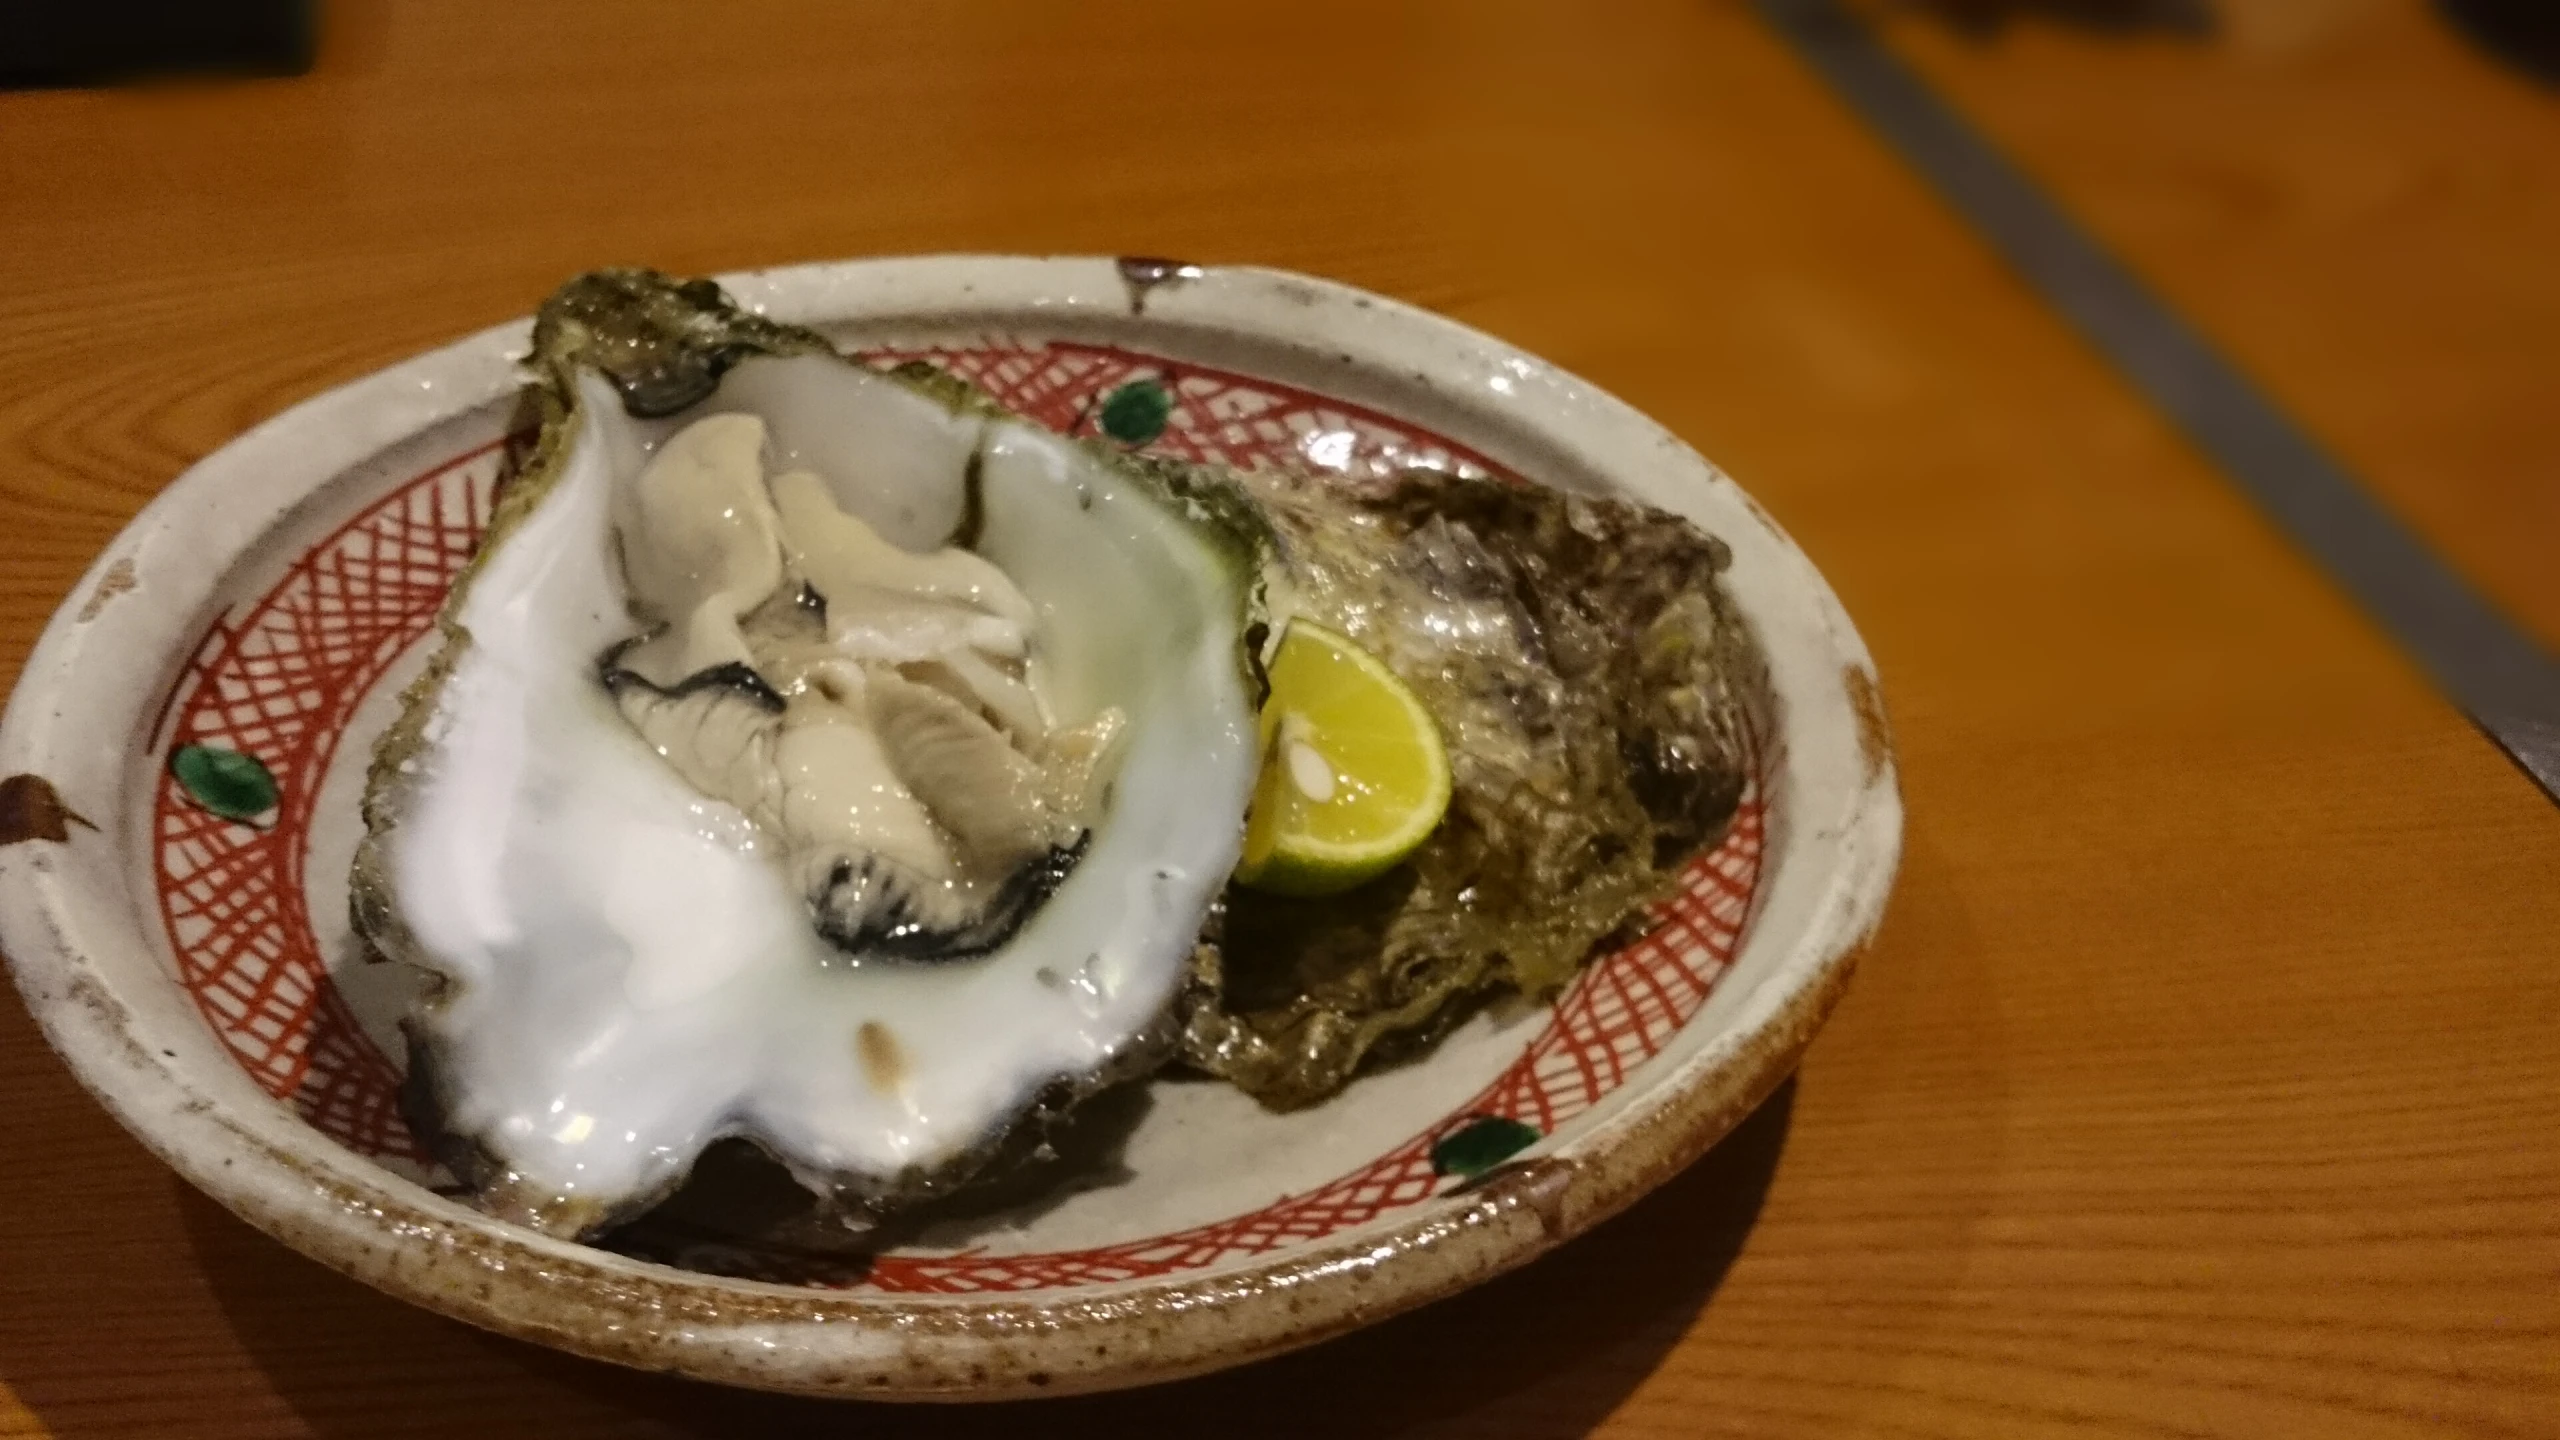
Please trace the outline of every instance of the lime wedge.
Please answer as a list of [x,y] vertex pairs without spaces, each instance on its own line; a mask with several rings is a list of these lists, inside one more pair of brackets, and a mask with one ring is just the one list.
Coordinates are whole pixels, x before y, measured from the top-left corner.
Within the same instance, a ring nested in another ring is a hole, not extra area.
[[1269,669],[1270,694],[1262,713],[1263,768],[1247,820],[1244,853],[1235,878],[1248,886],[1288,896],[1320,896],[1346,891],[1389,870],[1423,844],[1440,821],[1451,799],[1450,771],[1438,728],[1417,696],[1377,659],[1340,634],[1305,622],[1292,622]]

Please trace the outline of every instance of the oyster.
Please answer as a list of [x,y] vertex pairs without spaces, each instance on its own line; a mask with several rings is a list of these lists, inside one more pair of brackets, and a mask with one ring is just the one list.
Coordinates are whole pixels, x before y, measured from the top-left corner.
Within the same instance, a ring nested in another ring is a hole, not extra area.
[[[607,270],[565,285],[539,314],[525,403],[538,431],[442,618],[444,643],[376,751],[352,888],[357,932],[433,981],[407,1021],[412,1121],[484,1209],[564,1236],[593,1236],[664,1200],[710,1148],[741,1139],[780,1162],[838,1230],[950,1192],[1042,1150],[1044,1127],[1099,1091],[1176,1059],[1285,1109],[1324,1099],[1365,1067],[1412,1053],[1492,997],[1554,992],[1601,942],[1631,926],[1732,816],[1749,760],[1742,698],[1758,660],[1717,578],[1730,557],[1694,526],[1644,506],[1425,472],[1371,485],[1179,465],[1049,434],[930,369],[879,373],[837,355],[821,336],[740,312],[710,283]],[[1424,701],[1448,742],[1454,798],[1434,837],[1387,877],[1330,900],[1285,900],[1228,887],[1257,770],[1263,658],[1297,615],[1342,632],[1385,661]]]
[[1606,941],[1671,892],[1680,867],[1721,834],[1740,803],[1750,756],[1743,695],[1759,661],[1737,610],[1716,581],[1731,559],[1721,541],[1650,507],[1512,483],[1414,471],[1369,487],[1258,470],[1242,477],[1285,549],[1295,612],[1343,633],[1383,660],[1422,698],[1445,734],[1453,777],[1450,811],[1425,845],[1389,876],[1344,896],[1305,901],[1232,890],[1223,947],[1200,952],[1202,980],[1185,1023],[1184,1057],[1192,1067],[1231,1081],[1274,1108],[1299,1108],[1336,1093],[1363,1065],[1413,1053],[1492,996],[1550,996]]
[[963,1183],[1019,1125],[1164,1058],[1192,953],[1234,864],[1256,765],[1254,653],[1271,539],[1227,479],[1124,461],[996,413],[960,388],[846,362],[816,336],[736,311],[712,285],[605,271],[564,286],[538,317],[527,398],[540,432],[442,617],[446,641],[376,752],[353,888],[358,932],[435,982],[408,1019],[413,1117],[480,1205],[568,1237],[594,1234],[662,1200],[716,1140],[752,1140],[852,1220]]

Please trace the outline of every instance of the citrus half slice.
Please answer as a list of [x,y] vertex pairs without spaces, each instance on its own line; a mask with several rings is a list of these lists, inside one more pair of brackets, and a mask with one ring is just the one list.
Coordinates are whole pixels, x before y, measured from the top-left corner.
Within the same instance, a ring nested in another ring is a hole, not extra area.
[[1307,897],[1339,893],[1381,875],[1414,852],[1438,825],[1449,803],[1452,779],[1438,727],[1418,697],[1379,660],[1340,634],[1306,622],[1292,622],[1269,669],[1270,693],[1262,713],[1264,763],[1248,819],[1239,882],[1272,893]]

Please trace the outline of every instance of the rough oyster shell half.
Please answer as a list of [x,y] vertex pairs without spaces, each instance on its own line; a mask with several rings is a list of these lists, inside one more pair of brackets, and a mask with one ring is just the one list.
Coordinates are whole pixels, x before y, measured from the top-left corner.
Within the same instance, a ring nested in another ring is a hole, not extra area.
[[1720,838],[1744,793],[1751,757],[1744,703],[1762,664],[1739,612],[1716,578],[1731,563],[1727,547],[1682,519],[1640,504],[1507,481],[1414,470],[1371,486],[1261,470],[1241,477],[1282,543],[1294,612],[1351,636],[1419,693],[1444,732],[1454,777],[1450,811],[1425,846],[1389,876],[1345,895],[1311,902],[1231,890],[1223,947],[1200,954],[1204,980],[1185,1023],[1184,1059],[1283,1110],[1309,1105],[1336,1093],[1363,1068],[1425,1048],[1487,999],[1553,995],[1602,944],[1640,927],[1647,906],[1668,896],[1682,866]]

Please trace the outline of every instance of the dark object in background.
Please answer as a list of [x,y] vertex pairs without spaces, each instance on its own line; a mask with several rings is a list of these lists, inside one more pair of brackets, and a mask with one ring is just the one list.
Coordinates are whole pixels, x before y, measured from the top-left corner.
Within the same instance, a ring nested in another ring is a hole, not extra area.
[[[2216,18],[2212,0],[1889,0],[1896,8],[1921,10],[1969,37],[1995,36],[2011,21],[2031,17],[2109,33],[2164,32],[2202,38],[2215,32]],[[2560,86],[2560,0],[2434,0],[2448,22],[2498,59],[2551,86]]]
[[2547,85],[2560,85],[2560,4],[2552,0],[2438,0],[2438,6],[2456,26],[2494,54],[2535,76]]
[[1904,0],[1967,35],[1981,36],[1995,33],[2011,20],[2032,16],[2094,30],[2117,32],[2156,31],[2192,36],[2208,35],[2216,29],[2211,0]]
[[99,84],[141,78],[210,73],[289,75],[309,70],[316,46],[316,0],[17,0],[0,8],[0,87],[18,88]]

